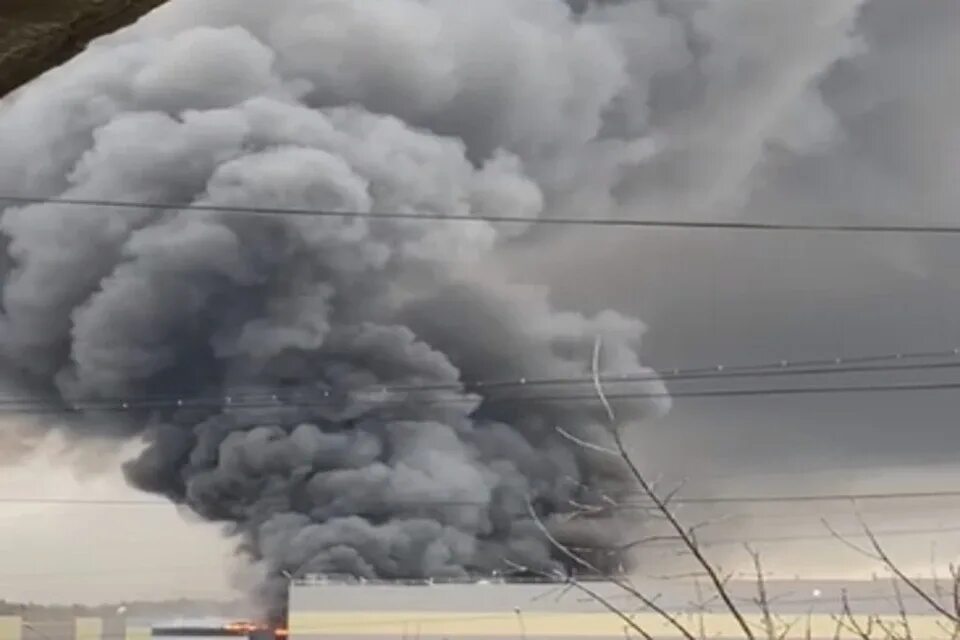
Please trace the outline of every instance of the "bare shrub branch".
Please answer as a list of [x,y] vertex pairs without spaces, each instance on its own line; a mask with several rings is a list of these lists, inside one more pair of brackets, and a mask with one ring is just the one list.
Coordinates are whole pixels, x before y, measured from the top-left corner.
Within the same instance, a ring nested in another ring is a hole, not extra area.
[[618,454],[645,495],[674,530],[683,546],[687,549],[706,573],[721,600],[744,634],[747,640],[756,640],[753,631],[728,592],[725,584],[712,564],[704,555],[693,534],[680,522],[668,504],[662,499],[635,463],[627,450],[618,427],[615,413],[605,394],[599,373],[599,360],[602,343],[599,337],[595,343],[592,362],[592,373],[594,389],[608,417],[610,429]]
[[695,609],[697,613],[699,638],[702,640],[706,640],[705,613],[710,602],[716,599],[716,596],[712,596],[709,600],[705,600],[700,583],[699,579],[694,581],[694,586],[696,597]]
[[934,610],[955,624],[960,624],[960,615],[957,611],[952,612],[941,604],[913,579],[906,575],[900,567],[889,556],[871,529],[858,514],[858,518],[864,533],[870,544],[870,549],[854,544],[831,527],[826,520],[822,521],[832,536],[841,542],[865,556],[880,562]]
[[898,580],[895,577],[892,581],[892,585],[898,607],[898,611],[900,618],[900,623],[904,633],[903,638],[906,640],[912,640],[913,636],[903,597]]
[[[588,587],[572,576],[565,576],[566,583],[589,596],[593,600],[599,603],[610,612],[614,614],[646,640],[654,640],[652,636],[644,629],[630,616],[624,612],[601,594]],[[506,563],[516,569],[523,571],[531,572],[550,579],[556,579],[558,576],[524,567],[505,559]]]
[[[632,596],[671,625],[687,640],[696,640],[681,622],[649,597],[645,595],[628,582],[607,574],[562,543],[551,533],[535,510],[532,503],[528,499],[527,504],[528,511],[534,523],[554,548],[570,560],[597,575],[602,575],[609,581],[619,588]],[[581,586],[576,587],[587,594],[592,595]],[[632,627],[639,633],[645,633],[636,627]],[[621,611],[617,610],[618,615],[625,616]]]
[[748,544],[744,546],[751,558],[753,563],[756,576],[757,595],[754,602],[760,611],[763,629],[768,640],[778,640],[774,618],[771,611],[769,598],[767,592],[761,559],[759,553],[754,550]]
[[834,617],[837,621],[838,625],[837,633],[835,637],[839,637],[839,633],[841,629],[845,629],[854,634],[862,640],[871,640],[873,636],[874,630],[875,617],[868,615],[866,621],[866,626],[861,625],[860,623],[852,612],[847,591],[844,589],[841,596],[841,615]]
[[559,434],[574,443],[584,448],[611,456],[619,456],[618,452],[614,450],[582,439],[568,432],[561,427],[557,427],[556,429]]

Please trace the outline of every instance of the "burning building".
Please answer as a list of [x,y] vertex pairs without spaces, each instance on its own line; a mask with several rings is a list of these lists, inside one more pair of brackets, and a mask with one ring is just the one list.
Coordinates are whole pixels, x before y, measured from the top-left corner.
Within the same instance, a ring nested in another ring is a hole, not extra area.
[[211,640],[215,638],[244,638],[248,640],[285,640],[288,636],[287,627],[246,621],[235,621],[218,624],[174,624],[158,625],[150,627],[150,638],[188,638],[192,640]]

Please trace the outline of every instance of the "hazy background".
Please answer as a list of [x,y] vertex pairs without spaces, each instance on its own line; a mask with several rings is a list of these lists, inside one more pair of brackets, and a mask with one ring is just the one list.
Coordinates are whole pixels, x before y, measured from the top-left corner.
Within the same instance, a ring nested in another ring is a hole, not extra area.
[[[3,470],[0,480],[0,497],[88,501],[77,504],[37,503],[32,504],[0,503],[0,548],[3,554],[3,567],[0,571],[0,598],[19,601],[96,603],[138,599],[189,598],[220,598],[233,594],[228,577],[233,566],[231,549],[215,526],[184,517],[169,503],[151,498],[126,486],[116,464],[114,473],[78,474],[73,468],[51,462],[51,458],[62,454],[63,443],[51,437],[21,464]],[[106,457],[122,458],[122,452],[104,448],[88,452],[102,461]],[[98,502],[133,501],[132,505],[94,504]]]

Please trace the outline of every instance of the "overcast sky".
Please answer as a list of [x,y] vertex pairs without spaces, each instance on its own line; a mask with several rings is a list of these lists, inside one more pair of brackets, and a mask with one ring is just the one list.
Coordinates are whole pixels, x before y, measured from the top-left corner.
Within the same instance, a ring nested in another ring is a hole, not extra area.
[[[528,281],[550,284],[559,306],[592,311],[610,307],[639,316],[649,327],[643,352],[648,364],[661,368],[827,358],[883,353],[948,350],[960,345],[960,252],[955,238],[791,233],[787,234],[577,229],[543,233],[520,241],[489,267]],[[723,140],[725,119],[749,118],[767,93],[717,97],[711,111],[671,119],[672,102],[651,100],[651,117],[665,133],[711,141],[707,157],[671,183],[668,165],[622,185],[621,207],[644,217],[695,217],[705,215],[701,202],[721,203],[709,211],[713,217],[772,221],[960,224],[960,120],[960,3],[937,0],[873,0],[865,2],[856,24],[856,52],[826,66],[813,93],[781,94],[797,103],[797,121],[781,129],[779,143],[764,147],[764,162],[755,162],[742,132],[735,140]],[[638,456],[656,470],[691,479],[689,494],[953,489],[960,472],[957,392],[911,393],[689,400],[677,399],[668,417],[636,427]],[[1,598],[98,601],[132,597],[229,594],[230,546],[213,526],[189,522],[172,507],[76,507],[0,504]],[[49,442],[0,472],[0,497],[140,498],[113,473],[79,474],[53,454],[56,444]],[[925,504],[912,513],[878,508],[871,516],[878,527],[949,527],[960,514],[960,501]],[[790,531],[816,532],[821,507],[804,509],[802,521],[772,517],[728,525],[718,535],[768,536]],[[927,566],[931,539],[937,539],[941,555],[957,552],[954,533],[895,543],[913,567]],[[827,378],[824,385],[960,379],[948,370],[939,374]],[[718,173],[735,172],[742,163],[751,175],[747,192],[723,193]],[[702,196],[667,210],[677,183]],[[780,546],[769,549],[785,573],[795,570]],[[773,66],[768,82],[789,81],[790,68]],[[778,37],[750,44],[780,51]],[[840,505],[831,505],[832,516],[849,525]],[[683,389],[715,388],[712,382],[697,382]],[[789,378],[768,384],[794,386],[803,382]],[[866,568],[843,555],[852,571]],[[814,569],[827,572],[835,556]],[[730,24],[735,35],[746,27]]]
[[46,602],[113,602],[125,599],[174,597],[221,598],[232,593],[230,581],[233,554],[216,527],[183,517],[171,504],[148,497],[126,486],[119,474],[119,464],[112,465],[116,472],[84,472],[94,467],[83,455],[121,460],[125,454],[106,447],[82,453],[74,466],[51,462],[52,457],[62,462],[63,443],[53,437],[17,465],[4,469],[0,481],[0,497],[11,498],[99,501],[151,501],[151,505],[135,504],[115,506],[89,504],[0,504],[0,543],[4,564],[0,580],[0,597],[10,600]]
[[[649,364],[662,368],[949,350],[960,344],[960,328],[955,320],[960,309],[960,257],[954,237],[659,231],[576,231],[551,240],[551,251],[516,251],[519,267],[550,281],[558,298],[570,304],[618,308],[638,314],[651,327],[644,346]],[[822,100],[836,120],[831,144],[804,155],[773,149],[759,166],[742,208],[712,211],[717,217],[796,222],[956,223],[960,191],[955,173],[960,156],[960,126],[954,114],[960,101],[960,72],[952,62],[960,53],[960,42],[953,36],[960,25],[960,5],[929,0],[907,3],[894,0],[866,2],[857,23],[862,52],[832,65],[818,83]],[[958,460],[956,394],[932,393],[699,401],[680,401],[662,426],[682,450],[677,465],[718,465],[732,471],[758,467],[810,469],[811,465],[869,467],[878,464],[948,464]],[[707,459],[685,455],[691,439],[718,448]],[[900,378],[829,377],[829,383],[911,382]],[[799,381],[786,379],[775,384],[794,387]],[[671,217],[672,211],[660,209],[658,217]]]

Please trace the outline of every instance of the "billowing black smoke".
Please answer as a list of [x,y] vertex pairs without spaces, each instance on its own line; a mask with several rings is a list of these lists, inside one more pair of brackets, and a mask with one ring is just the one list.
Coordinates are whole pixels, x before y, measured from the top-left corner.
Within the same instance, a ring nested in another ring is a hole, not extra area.
[[[241,547],[272,574],[331,572],[373,577],[454,576],[505,569],[504,559],[543,569],[556,566],[549,545],[528,513],[527,500],[571,544],[609,544],[614,534],[565,518],[574,507],[622,489],[621,471],[610,459],[572,444],[557,428],[587,440],[601,439],[606,426],[594,402],[558,402],[558,396],[589,394],[589,386],[485,386],[477,382],[586,376],[594,339],[603,337],[605,373],[637,374],[641,322],[608,311],[593,317],[554,311],[545,291],[508,283],[479,267],[494,265],[498,247],[530,231],[520,225],[247,214],[68,206],[50,202],[6,207],[0,226],[5,247],[0,342],[5,370],[64,409],[79,408],[84,416],[62,422],[73,434],[104,433],[145,438],[148,447],[126,469],[130,482],[232,526]],[[848,49],[847,30],[859,0],[825,2],[796,21],[785,3],[600,2],[565,3],[558,0],[248,0],[174,0],[135,26],[108,38],[0,106],[0,195],[204,205],[469,215],[616,215],[619,206],[674,202],[681,213],[735,194],[767,141],[785,121],[797,149],[828,117],[807,124],[794,108],[822,68]],[[641,398],[617,407],[625,425],[665,406]],[[741,23],[781,29],[785,37],[728,38]],[[773,68],[789,71],[790,83],[771,82]],[[644,392],[663,388],[652,382],[629,387]]]

